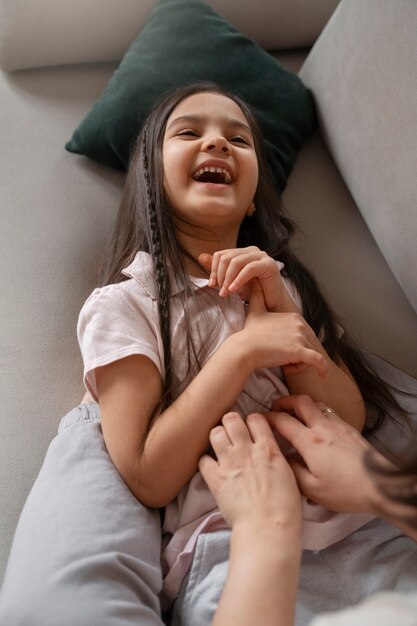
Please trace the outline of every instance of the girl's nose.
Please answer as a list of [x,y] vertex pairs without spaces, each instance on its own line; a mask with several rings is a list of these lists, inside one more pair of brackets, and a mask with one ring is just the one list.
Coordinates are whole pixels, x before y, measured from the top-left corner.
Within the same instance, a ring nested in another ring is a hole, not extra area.
[[208,151],[218,151],[228,153],[230,150],[229,144],[225,138],[221,136],[213,137],[205,142],[204,149]]

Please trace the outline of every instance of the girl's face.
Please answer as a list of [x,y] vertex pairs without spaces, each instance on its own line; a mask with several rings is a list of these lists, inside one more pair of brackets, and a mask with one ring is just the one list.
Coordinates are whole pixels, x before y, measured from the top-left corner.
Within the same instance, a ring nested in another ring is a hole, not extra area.
[[252,211],[252,202],[256,191],[258,179],[258,164],[251,129],[241,109],[232,99],[216,93],[204,92],[190,96],[178,104],[167,121],[162,150],[165,193],[175,216],[182,218],[188,223],[215,232],[223,241],[237,238],[239,227],[246,214]]

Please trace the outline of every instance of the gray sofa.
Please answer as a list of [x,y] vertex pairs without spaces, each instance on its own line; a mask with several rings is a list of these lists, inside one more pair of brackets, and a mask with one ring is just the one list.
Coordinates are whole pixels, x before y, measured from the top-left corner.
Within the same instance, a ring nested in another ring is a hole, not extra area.
[[[2,68],[0,76],[1,184],[1,313],[0,520],[0,576],[4,569],[17,519],[61,417],[83,398],[82,365],[76,335],[78,311],[95,284],[98,258],[117,211],[123,175],[65,151],[63,146],[105,86],[133,37],[140,31],[155,1],[118,3],[114,0],[96,0],[48,3],[44,0],[0,2],[0,49]],[[301,227],[294,241],[298,252],[315,273],[337,312],[363,347],[417,377],[417,191],[415,168],[417,160],[417,84],[415,80],[417,5],[413,0],[344,0],[288,1],[213,0],[210,4],[240,30],[256,40],[286,66],[298,73],[315,94],[321,126],[302,148],[284,194],[284,205]]]

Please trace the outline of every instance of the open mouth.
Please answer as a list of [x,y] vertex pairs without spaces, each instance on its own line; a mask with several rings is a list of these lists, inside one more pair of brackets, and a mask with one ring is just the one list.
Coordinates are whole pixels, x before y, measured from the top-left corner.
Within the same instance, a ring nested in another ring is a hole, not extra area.
[[223,168],[210,166],[211,167],[206,166],[206,167],[201,168],[194,173],[192,177],[195,181],[202,183],[224,184],[228,185],[232,183],[232,176],[227,170]]

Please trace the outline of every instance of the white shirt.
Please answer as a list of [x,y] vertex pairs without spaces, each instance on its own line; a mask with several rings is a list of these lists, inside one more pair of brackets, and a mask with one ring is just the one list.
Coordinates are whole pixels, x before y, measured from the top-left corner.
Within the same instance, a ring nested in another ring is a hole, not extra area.
[[[163,348],[159,327],[157,292],[151,258],[147,253],[138,252],[134,260],[123,272],[130,280],[95,289],[83,306],[78,320],[78,337],[84,363],[84,382],[94,399],[98,402],[95,372],[96,368],[134,354],[145,355],[154,363],[163,378],[164,372]],[[175,500],[167,506],[163,530],[164,536],[163,565],[165,574],[164,588],[168,598],[175,598],[191,562],[199,533],[226,526],[213,498],[198,471],[182,489]],[[221,299],[215,290],[208,287],[208,279],[192,278],[195,296],[189,304],[191,331],[198,348],[210,337],[203,361],[203,365],[229,336],[245,327],[246,305],[237,293]],[[368,522],[373,516],[362,514],[338,514],[304,501],[303,549],[321,550],[342,539]],[[253,371],[232,409],[244,416],[253,412],[266,411],[278,397],[288,394],[280,367]],[[187,369],[184,314],[181,302],[181,289],[171,274],[171,347],[174,375],[178,381],[179,394],[184,387]],[[291,281],[283,277],[284,284],[297,305],[302,309],[299,295]],[[285,267],[278,262],[280,271]]]

